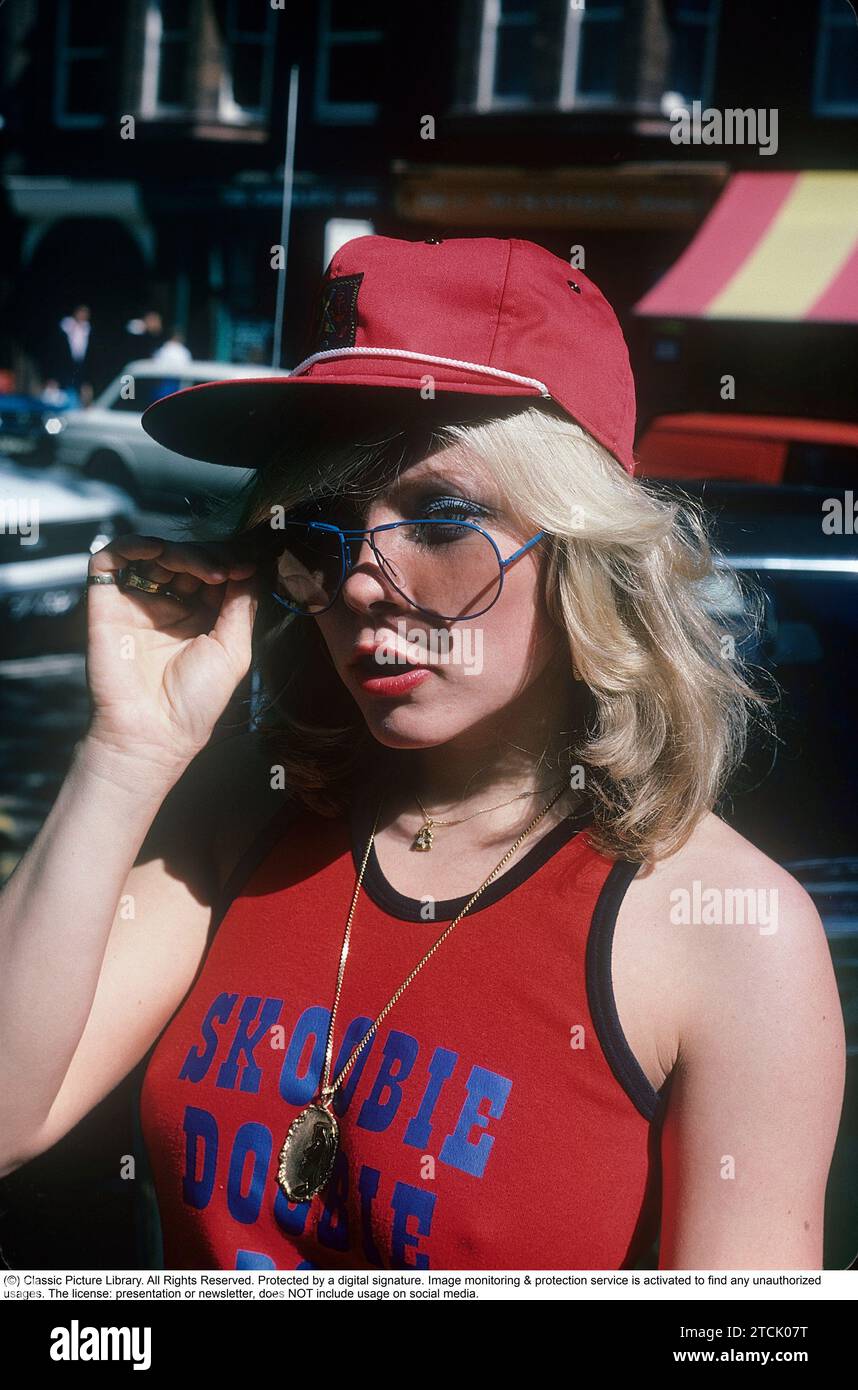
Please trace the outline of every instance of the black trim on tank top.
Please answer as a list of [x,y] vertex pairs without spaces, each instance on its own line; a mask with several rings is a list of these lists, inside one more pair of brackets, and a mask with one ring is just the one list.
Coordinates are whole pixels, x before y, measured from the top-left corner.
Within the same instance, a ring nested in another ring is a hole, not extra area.
[[667,1079],[658,1091],[654,1088],[631,1049],[621,1025],[616,1005],[612,976],[612,948],[618,912],[626,892],[641,866],[632,861],[616,860],[603,885],[593,913],[586,951],[586,984],[589,1008],[600,1044],[614,1076],[645,1119],[652,1122],[666,1094]]
[[[496,903],[529,878],[592,820],[591,808],[588,802],[584,807],[562,819],[485,889],[468,914],[472,915]],[[452,920],[466,905],[473,893],[450,899],[434,901],[434,916],[427,922],[421,911],[424,907],[423,901],[402,894],[390,884],[382,870],[373,844],[365,872],[362,886],[372,900],[388,914],[403,921],[431,924],[440,921]],[[363,860],[372,823],[363,804],[357,815],[352,817],[352,857],[357,873]]]
[[[619,907],[641,864],[618,859],[611,867],[599,893],[590,922],[585,955],[585,988],[596,1034],[614,1077],[645,1119],[652,1122],[666,1100],[668,1080],[656,1091],[638,1062],[623,1032],[616,1006],[611,969],[613,939]],[[491,883],[469,911],[470,915],[497,902],[525,881],[583,829],[592,823],[592,806],[588,803],[556,824],[513,866]],[[403,921],[424,922],[421,913],[422,901],[401,894],[389,883],[382,871],[373,844],[362,885],[374,902],[390,915]],[[365,854],[370,822],[363,806],[352,821],[352,857],[357,872]],[[452,899],[436,901],[433,922],[451,920],[464,908],[471,894]]]
[[246,848],[233,868],[220,894],[216,911],[211,922],[207,939],[207,947],[210,945],[231,904],[256,870],[292,824],[304,807],[297,797],[289,796],[288,800],[274,811],[252,841]]
[[[614,1076],[644,1118],[652,1122],[666,1102],[671,1076],[656,1091],[641,1067],[624,1034],[617,1011],[612,978],[612,948],[618,912],[626,892],[641,864],[619,859],[612,866],[604,882],[592,914],[585,954],[585,987],[596,1034]],[[509,869],[490,884],[470,910],[471,914],[494,904],[533,875],[552,856],[592,822],[592,806],[588,802],[556,824]],[[291,796],[271,816],[234,866],[222,891],[206,942],[208,948],[229,907],[245,884],[305,808],[299,797]],[[383,875],[373,844],[363,881],[364,890],[387,914],[405,921],[422,922],[422,901],[400,894]],[[365,806],[350,816],[352,856],[356,872],[360,869],[370,826]],[[468,903],[469,894],[454,899],[436,900],[434,922],[453,919]]]

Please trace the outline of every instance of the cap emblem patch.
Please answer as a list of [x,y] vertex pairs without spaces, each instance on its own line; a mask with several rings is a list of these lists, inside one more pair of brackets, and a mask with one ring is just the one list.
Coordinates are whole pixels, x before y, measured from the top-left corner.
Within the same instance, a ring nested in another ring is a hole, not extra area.
[[358,272],[353,274],[330,278],[322,282],[314,339],[313,351],[317,352],[355,345],[357,322],[357,297],[364,272]]

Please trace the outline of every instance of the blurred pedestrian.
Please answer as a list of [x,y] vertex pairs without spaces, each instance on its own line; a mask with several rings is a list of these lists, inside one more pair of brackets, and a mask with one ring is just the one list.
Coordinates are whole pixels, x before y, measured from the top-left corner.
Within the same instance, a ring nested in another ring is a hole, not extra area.
[[48,378],[44,382],[38,398],[45,404],[59,408],[64,408],[70,404],[68,392],[62,389],[56,379]]
[[147,309],[141,317],[132,319],[125,324],[125,360],[143,359],[151,357],[164,341],[163,322],[160,313],[153,309]]
[[180,375],[182,369],[194,359],[185,344],[182,333],[174,329],[168,339],[153,353],[152,360],[166,373],[173,373],[177,375],[166,375],[157,382],[152,383],[153,388],[152,401],[181,389],[182,383]]
[[92,399],[92,388],[88,379],[92,353],[92,329],[90,309],[87,304],[78,304],[71,313],[60,320],[56,330],[49,343],[43,365],[45,379],[54,381],[60,389],[66,393],[73,407],[80,405],[83,399]]
[[167,369],[177,369],[192,361],[192,354],[185,344],[184,336],[178,329],[174,329],[166,340],[152,355],[152,360]]

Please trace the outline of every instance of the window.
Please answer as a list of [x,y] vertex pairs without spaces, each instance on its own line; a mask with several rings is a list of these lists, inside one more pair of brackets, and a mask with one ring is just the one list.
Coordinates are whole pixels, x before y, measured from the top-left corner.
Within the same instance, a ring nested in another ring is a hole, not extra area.
[[620,59],[622,48],[622,32],[626,7],[625,3],[608,3],[604,0],[586,0],[586,6],[579,7],[570,5],[568,10],[561,77],[560,108],[587,105],[608,105],[616,103],[619,97]]
[[64,127],[90,128],[103,125],[105,120],[105,89],[107,49],[104,19],[98,8],[83,0],[60,0],[57,16],[58,25],[57,32],[55,102],[55,122]]
[[382,0],[321,0],[315,90],[315,116],[318,121],[329,123],[371,123],[378,117],[379,105],[375,98],[384,85],[385,77],[383,69],[384,11]]
[[268,113],[271,93],[276,14],[268,4],[260,4],[258,0],[226,0],[224,38],[225,42],[224,65],[219,102],[219,115],[222,120],[234,123],[265,120]]
[[822,0],[815,62],[813,108],[815,114],[827,116],[855,116],[858,112],[858,24],[855,12],[847,0]]
[[148,0],[145,21],[142,106],[143,115],[150,116],[179,114],[187,110],[189,65],[191,39],[190,0]]
[[[545,23],[545,6],[537,0],[483,0],[479,41],[476,106],[478,110],[513,109],[547,104],[567,109],[572,107],[615,104],[619,97],[622,32],[627,7],[623,0],[567,0],[556,12],[562,27],[555,40],[554,30],[549,32]],[[550,66],[551,54],[558,46],[562,49],[559,70],[552,75]]]
[[671,108],[690,104],[695,100],[707,103],[712,90],[720,5],[718,0],[678,0],[670,16],[670,26],[672,39],[667,81]]
[[483,110],[506,106],[530,105],[535,99],[535,37],[537,30],[537,5],[523,0],[484,0],[481,32],[477,106]]
[[475,109],[479,111],[544,107],[565,110],[615,108],[631,100],[640,77],[662,70],[670,108],[695,100],[706,100],[713,86],[721,0],[665,0],[649,9],[663,11],[667,43],[653,38],[643,19],[644,6],[621,0],[483,0],[477,12],[478,50]]

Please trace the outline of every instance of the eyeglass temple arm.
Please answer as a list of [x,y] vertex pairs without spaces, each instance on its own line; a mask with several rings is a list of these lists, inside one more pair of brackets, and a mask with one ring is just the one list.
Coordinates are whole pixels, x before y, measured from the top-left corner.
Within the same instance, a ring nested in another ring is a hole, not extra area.
[[528,550],[539,540],[545,535],[545,531],[540,531],[527,542],[506,559],[501,562],[504,568],[508,566],[520,556]]

